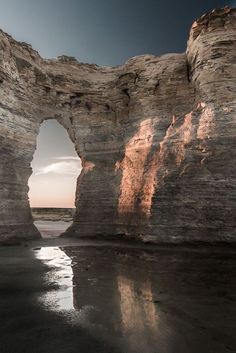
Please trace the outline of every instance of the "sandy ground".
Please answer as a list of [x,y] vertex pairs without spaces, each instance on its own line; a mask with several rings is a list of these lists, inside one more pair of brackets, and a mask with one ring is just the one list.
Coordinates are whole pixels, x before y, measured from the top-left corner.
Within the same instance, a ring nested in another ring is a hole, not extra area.
[[34,222],[35,226],[37,227],[41,234],[43,238],[53,238],[57,237],[65,231],[72,223],[73,222],[57,221],[51,221],[39,220]]
[[74,241],[59,239],[45,239],[40,242],[31,243],[20,246],[0,247],[0,353],[95,353],[99,352],[108,353],[116,352],[123,353],[223,353],[236,351],[236,250],[232,248],[216,248],[158,247],[135,245],[117,243]]

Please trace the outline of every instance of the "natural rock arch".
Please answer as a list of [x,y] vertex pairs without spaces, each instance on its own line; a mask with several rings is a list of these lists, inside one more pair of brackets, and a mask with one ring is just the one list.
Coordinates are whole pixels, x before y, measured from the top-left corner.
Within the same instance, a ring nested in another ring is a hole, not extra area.
[[171,54],[158,57],[147,55],[132,58],[122,66],[111,68],[79,63],[73,58],[62,56],[56,59],[45,60],[27,44],[17,42],[4,32],[0,33],[0,82],[1,92],[0,115],[0,155],[1,159],[0,178],[0,227],[1,241],[7,238],[32,238],[38,236],[32,222],[27,195],[27,181],[31,172],[30,164],[36,144],[36,138],[40,123],[48,117],[56,119],[66,128],[83,162],[83,170],[78,182],[76,199],[77,209],[73,224],[67,234],[75,236],[113,235],[120,234],[141,236],[151,241],[218,241],[234,239],[236,206],[234,195],[236,190],[235,113],[236,43],[236,10],[225,8],[203,16],[192,26],[186,54]]

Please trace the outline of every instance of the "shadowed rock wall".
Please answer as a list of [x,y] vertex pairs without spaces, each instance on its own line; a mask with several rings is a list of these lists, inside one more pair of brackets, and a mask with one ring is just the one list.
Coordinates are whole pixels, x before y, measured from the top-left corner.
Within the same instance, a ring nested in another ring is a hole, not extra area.
[[112,68],[80,63],[73,58],[62,56],[56,59],[45,60],[27,44],[17,42],[4,32],[0,33],[0,229],[1,242],[9,238],[33,238],[40,235],[33,225],[28,199],[28,179],[32,171],[30,166],[36,146],[36,140],[40,125],[46,119],[55,119],[66,128],[78,154],[82,160],[83,170],[78,179],[76,195],[76,211],[73,224],[65,234],[74,236],[117,235],[138,236],[146,240],[174,242],[183,241],[227,241],[235,239],[236,213],[236,127],[236,10],[225,8],[203,16],[193,24],[186,54],[171,54],[160,56],[144,55],[130,59],[122,66]]

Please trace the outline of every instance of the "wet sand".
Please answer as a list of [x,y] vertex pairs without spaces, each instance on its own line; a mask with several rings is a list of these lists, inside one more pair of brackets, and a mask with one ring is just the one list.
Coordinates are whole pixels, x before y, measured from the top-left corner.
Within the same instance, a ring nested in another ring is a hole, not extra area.
[[58,221],[42,220],[38,220],[34,222],[35,225],[40,232],[43,238],[55,238],[59,237],[60,234],[66,231],[66,230],[72,223],[72,221],[66,221],[68,222],[62,221]]
[[74,241],[58,239],[46,239],[39,242],[31,243],[20,246],[0,247],[0,353],[44,353],[48,352],[67,353],[119,352],[124,353],[221,353],[236,351],[236,340],[235,336],[236,320],[236,252],[234,248],[210,247],[206,248],[168,247],[154,248],[136,245],[132,249],[129,244],[117,243]]

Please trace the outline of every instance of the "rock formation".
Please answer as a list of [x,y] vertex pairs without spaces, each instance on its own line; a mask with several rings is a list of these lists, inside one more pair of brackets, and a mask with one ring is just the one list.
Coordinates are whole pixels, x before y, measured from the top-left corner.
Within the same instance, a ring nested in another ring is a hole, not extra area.
[[0,33],[0,235],[1,241],[11,238],[33,238],[39,235],[33,224],[28,199],[28,179],[31,174],[31,163],[36,146],[36,140],[40,125],[46,119],[54,118],[66,128],[79,156],[82,160],[83,170],[78,179],[76,195],[76,211],[73,224],[66,234],[75,236],[116,235],[137,236],[143,239],[158,242],[204,241],[208,242],[234,240],[236,233],[236,47],[236,10],[227,7],[204,15],[192,25],[186,54],[170,54],[161,56],[145,55],[131,58],[124,65],[112,68],[80,63],[73,58],[64,56],[48,60],[44,59],[26,43],[19,43],[4,32]]

